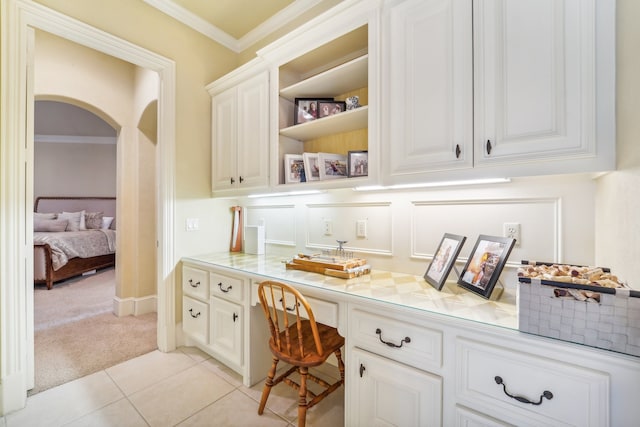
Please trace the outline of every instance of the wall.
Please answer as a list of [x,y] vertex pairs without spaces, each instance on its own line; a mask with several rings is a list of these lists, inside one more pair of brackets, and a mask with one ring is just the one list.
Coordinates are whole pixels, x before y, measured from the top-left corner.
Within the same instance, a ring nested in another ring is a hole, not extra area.
[[116,195],[116,144],[49,143],[45,142],[36,142],[34,152],[34,199],[40,196],[107,196],[112,197]]
[[640,59],[637,54],[640,50],[640,29],[637,24],[640,19],[640,3],[634,0],[617,0],[617,40],[616,89],[617,103],[616,107],[617,119],[617,171],[603,176],[597,182],[597,189],[594,207],[596,214],[596,259],[599,264],[609,266],[633,287],[640,290],[640,215],[640,148],[640,122],[637,115],[640,110],[640,82],[637,71],[640,67]]

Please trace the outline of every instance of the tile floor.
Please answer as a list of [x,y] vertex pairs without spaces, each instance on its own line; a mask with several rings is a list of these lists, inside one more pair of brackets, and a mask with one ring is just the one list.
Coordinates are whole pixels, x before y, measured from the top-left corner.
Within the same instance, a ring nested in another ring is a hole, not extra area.
[[[297,426],[297,396],[293,389],[283,384],[273,388],[264,413],[261,417],[257,413],[262,387],[262,381],[249,389],[242,384],[241,377],[204,353],[192,347],[182,347],[171,353],[155,351],[69,383],[44,391],[28,398],[26,409],[0,417],[0,427],[73,426],[101,427],[186,426]],[[328,426],[337,427],[344,425],[344,386],[308,411],[307,426],[314,427]],[[337,373],[337,368],[328,366],[317,372],[317,376],[334,377]]]

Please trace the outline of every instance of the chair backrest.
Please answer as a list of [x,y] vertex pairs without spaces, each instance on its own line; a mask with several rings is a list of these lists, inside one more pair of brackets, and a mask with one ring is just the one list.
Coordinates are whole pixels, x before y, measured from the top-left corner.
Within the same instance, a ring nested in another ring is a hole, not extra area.
[[[303,324],[308,321],[315,345],[315,349],[318,354],[323,354],[323,349],[315,319],[311,308],[305,298],[294,288],[283,283],[272,281],[261,282],[258,288],[258,294],[270,331],[272,339],[279,351],[288,354],[292,354],[292,347],[297,346],[299,354],[304,357],[306,353],[304,345],[305,331]],[[289,332],[289,328],[295,321],[298,336],[292,337]]]

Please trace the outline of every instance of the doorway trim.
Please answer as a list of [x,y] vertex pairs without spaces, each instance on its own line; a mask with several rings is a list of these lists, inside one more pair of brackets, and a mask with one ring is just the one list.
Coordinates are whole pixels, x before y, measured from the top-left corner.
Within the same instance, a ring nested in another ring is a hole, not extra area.
[[33,85],[33,30],[38,29],[131,63],[157,72],[159,76],[158,99],[158,145],[156,154],[157,188],[157,263],[158,325],[157,337],[159,350],[167,352],[175,349],[175,311],[174,278],[175,256],[174,252],[175,168],[175,63],[171,60],[41,5],[23,0],[2,1],[2,47],[0,99],[0,317],[0,415],[20,409],[26,405],[27,387],[33,376],[33,360],[29,361],[29,351],[33,352],[33,288],[29,293],[29,279],[33,277],[32,226],[29,221],[32,217],[28,172],[33,170],[33,132],[27,128],[32,123]]

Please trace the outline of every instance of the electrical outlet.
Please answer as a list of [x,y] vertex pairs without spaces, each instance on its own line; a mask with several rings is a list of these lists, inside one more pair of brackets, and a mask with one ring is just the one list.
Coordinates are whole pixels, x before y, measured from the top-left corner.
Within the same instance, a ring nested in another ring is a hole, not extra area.
[[519,223],[503,223],[503,236],[508,238],[512,238],[516,240],[515,246],[519,246],[521,242],[521,229]]
[[328,236],[332,235],[332,221],[329,219],[324,219],[323,222],[323,231],[324,235]]

